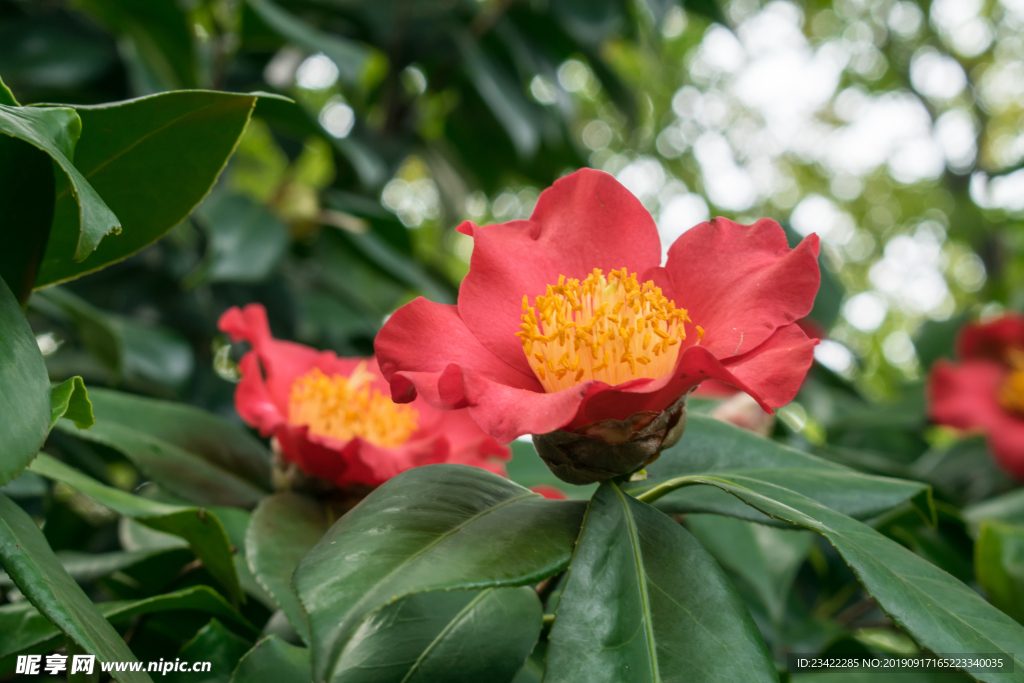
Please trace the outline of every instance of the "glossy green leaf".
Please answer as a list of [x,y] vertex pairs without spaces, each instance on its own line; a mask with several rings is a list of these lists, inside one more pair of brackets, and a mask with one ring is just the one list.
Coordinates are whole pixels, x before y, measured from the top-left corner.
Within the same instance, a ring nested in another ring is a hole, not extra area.
[[194,274],[190,275],[189,282],[205,281],[214,282],[260,282],[270,275],[284,256],[289,243],[288,228],[268,209],[243,196],[216,191],[210,195],[197,210],[209,239],[204,262]]
[[301,560],[327,532],[329,524],[324,507],[315,501],[295,493],[277,493],[264,499],[253,512],[246,536],[246,555],[249,566],[258,583],[269,592],[295,629],[306,643],[311,643],[309,618],[299,599],[292,582],[293,575]]
[[[56,227],[58,219],[63,221],[63,238],[66,243],[67,258],[79,263],[91,254],[106,235],[121,232],[121,222],[87,178],[87,168],[72,163],[71,159],[77,155],[76,142],[80,142],[83,124],[78,113],[73,109],[65,107],[12,107],[0,105],[0,133],[22,140],[47,153],[63,172],[57,183],[57,203],[54,209]],[[62,217],[60,193],[65,197]],[[51,243],[58,233],[54,228],[51,232]]]
[[767,649],[741,598],[715,561],[686,530],[659,511],[627,495],[614,483],[603,483],[592,499],[555,614],[555,621],[550,634],[545,679],[569,683],[629,682],[777,681],[776,670]]
[[213,577],[223,585],[233,600],[244,600],[236,575],[230,542],[223,525],[213,513],[201,508],[171,505],[154,501],[104,485],[55,459],[41,452],[30,468],[36,473],[66,484],[119,514],[130,517],[151,528],[183,538]]
[[567,567],[585,506],[580,502],[547,500],[503,478],[480,469],[458,465],[435,465],[410,469],[385,483],[336,523],[297,568],[293,582],[310,618],[315,681],[338,681],[338,664],[345,646],[366,616],[407,595],[428,591],[526,585],[552,575]]
[[974,673],[976,679],[992,683],[1009,680],[1024,681],[1024,627],[985,601],[974,591],[945,572],[861,522],[839,513],[800,493],[738,473],[720,473],[713,475],[696,475],[682,478],[673,485],[707,484],[728,492],[765,515],[816,531],[826,537],[841,554],[867,592],[894,622],[924,648],[936,653],[985,654],[1007,653],[1014,655],[1014,673],[1010,675],[994,673]]
[[32,331],[16,300],[2,279],[0,279],[0,414],[3,418],[0,422],[0,485],[5,485],[24,469],[42,446],[49,430],[50,418],[50,383],[46,367]]
[[311,680],[311,671],[310,652],[307,648],[295,647],[275,636],[270,636],[259,641],[239,662],[231,679],[232,683],[260,683],[305,682]]
[[981,523],[974,551],[975,575],[989,599],[994,605],[1019,622],[1024,623],[1024,527],[989,520]]
[[687,527],[718,562],[759,605],[776,626],[781,625],[785,614],[787,599],[798,569],[803,562],[814,541],[814,536],[811,532],[775,528],[738,519],[714,515],[688,515],[686,519]]
[[172,671],[162,677],[166,680],[174,682],[203,683],[229,683],[233,672],[241,658],[251,649],[252,643],[227,630],[215,617],[196,634],[194,638],[181,649],[180,659],[191,662],[210,662],[209,671],[202,672],[184,671]]
[[324,32],[286,11],[270,0],[246,0],[248,4],[264,22],[284,38],[312,52],[321,52],[331,59],[338,68],[339,75],[346,82],[355,83],[363,74],[370,51],[360,44],[336,34]]
[[[123,570],[146,560],[165,553],[167,549],[153,549],[128,551],[124,550],[101,553],[92,553],[73,551],[57,551],[55,554],[64,570],[79,583],[91,582],[115,572]],[[15,584],[5,573],[0,573],[0,587],[6,588]]]
[[56,207],[52,231],[36,283],[37,288],[77,277],[126,258],[153,242],[183,220],[205,196],[220,173],[245,128],[257,96],[203,91],[183,91],[166,93],[112,104],[75,107],[82,122],[82,132],[75,151],[76,166],[122,222],[123,233],[106,241],[82,263],[71,261],[75,250],[72,200],[67,184],[58,179]]
[[78,429],[89,429],[94,423],[94,417],[91,403],[81,376],[75,376],[51,388],[51,409],[50,428],[61,418],[65,418],[73,422]]
[[[3,209],[3,219],[6,225],[15,226],[4,232],[0,254],[0,277],[8,283],[19,302],[23,304],[30,295],[50,232],[54,209],[54,165],[49,155],[26,141],[0,134],[0,205]],[[0,100],[2,100],[2,85],[0,85]]]
[[336,678],[347,683],[431,683],[442,680],[446,683],[476,683],[480,681],[510,681],[522,666],[536,642],[542,626],[542,607],[535,591],[530,587],[491,588],[480,591],[462,591],[423,593],[412,595],[375,613],[362,624],[349,642],[338,663]]
[[[173,592],[133,601],[114,601],[95,603],[95,609],[112,624],[122,623],[134,617],[162,612],[185,611],[197,612],[217,617],[243,633],[255,635],[256,628],[215,591],[207,586],[195,586]],[[60,645],[64,635],[30,604],[22,602],[0,606],[0,672],[5,671],[18,653],[47,651]]]
[[[0,494],[0,563],[32,605],[68,637],[100,661],[137,661],[125,642],[107,621],[75,581],[64,571],[36,523],[9,498]],[[145,672],[113,672],[114,678],[122,683],[152,683],[150,678]]]
[[242,428],[208,412],[182,404],[149,399],[110,390],[92,388],[89,393],[95,416],[95,425],[87,431],[79,431],[69,423],[59,420],[56,428],[86,440],[100,443],[118,450],[163,488],[180,498],[200,504],[252,507],[270,490],[270,458],[265,448]]
[[[780,485],[809,497],[838,512],[860,519],[869,519],[909,501],[933,522],[935,517],[929,486],[921,483],[863,474],[772,441],[730,424],[703,415],[690,415],[687,421],[686,429],[679,443],[663,452],[658,460],[647,467],[649,479],[627,485],[626,490],[633,495],[639,495],[672,478],[697,474],[740,473],[747,477]],[[659,509],[675,513],[706,512],[729,515],[764,523],[763,517],[730,496],[706,487],[675,490],[672,495],[657,500]]]

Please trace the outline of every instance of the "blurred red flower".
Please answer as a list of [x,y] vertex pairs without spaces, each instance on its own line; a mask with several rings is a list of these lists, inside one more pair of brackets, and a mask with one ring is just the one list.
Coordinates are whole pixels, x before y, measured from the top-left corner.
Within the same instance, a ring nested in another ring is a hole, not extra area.
[[395,405],[388,396],[388,387],[374,358],[344,358],[295,343],[272,338],[264,307],[253,303],[242,309],[232,307],[221,316],[218,327],[237,341],[248,341],[253,348],[240,360],[241,379],[236,389],[235,402],[239,415],[265,437],[274,436],[283,457],[307,474],[344,486],[354,485],[375,486],[410,468],[435,463],[457,463],[479,467],[505,476],[503,461],[510,459],[510,450],[483,433],[466,411],[440,411],[420,399],[408,405]]
[[958,362],[939,360],[933,365],[928,382],[929,412],[934,422],[965,430],[980,430],[987,435],[990,447],[1000,465],[1018,479],[1024,479],[1024,316],[1015,314],[1004,316],[986,323],[964,325],[958,337],[956,347]]
[[[765,218],[748,227],[720,218],[691,228],[670,247],[666,266],[660,267],[662,249],[655,221],[641,203],[609,174],[585,168],[562,179],[541,194],[531,219],[481,227],[466,221],[458,230],[475,238],[470,270],[461,286],[457,305],[442,305],[419,298],[395,312],[378,335],[375,348],[396,402],[405,403],[419,396],[438,409],[467,408],[480,427],[503,443],[525,434],[544,434],[559,430],[582,432],[591,423],[663,412],[705,379],[717,379],[752,395],[766,411],[791,401],[811,364],[815,343],[794,322],[810,313],[819,284],[818,239],[813,234],[791,250],[779,224]],[[653,417],[629,425],[640,430]]]

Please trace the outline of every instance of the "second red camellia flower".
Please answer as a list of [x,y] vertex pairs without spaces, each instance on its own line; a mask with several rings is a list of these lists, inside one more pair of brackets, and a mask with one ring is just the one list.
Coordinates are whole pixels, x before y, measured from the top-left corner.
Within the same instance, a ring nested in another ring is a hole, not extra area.
[[929,410],[933,421],[960,429],[981,431],[987,435],[992,452],[1003,468],[1019,479],[1024,479],[1024,315],[1007,315],[982,324],[968,324],[960,331],[956,347],[958,362],[937,361],[931,370],[928,386]]
[[817,237],[813,235],[791,250],[779,224],[765,218],[748,227],[720,218],[688,230],[669,248],[666,266],[660,266],[662,250],[655,222],[639,201],[609,174],[585,168],[562,179],[543,192],[530,219],[482,227],[466,222],[458,230],[475,238],[470,270],[461,286],[457,305],[444,305],[418,299],[398,310],[379,333],[374,347],[396,403],[421,398],[440,409],[467,409],[482,429],[503,443],[525,434],[549,436],[534,442],[557,475],[581,484],[625,473],[654,458],[683,419],[683,398],[704,380],[717,379],[749,394],[767,411],[791,401],[813,360],[814,340],[793,323],[810,312],[820,280]]
[[457,463],[480,467],[504,476],[504,462],[510,458],[509,450],[481,431],[466,411],[441,411],[421,400],[398,406],[391,399],[375,358],[343,358],[292,342],[272,338],[264,307],[254,303],[242,309],[231,308],[220,318],[219,327],[236,341],[248,341],[253,348],[240,360],[241,379],[236,390],[236,407],[241,417],[264,436],[274,436],[282,459],[298,466],[305,474],[324,479],[340,487],[373,487],[410,468],[435,463]]

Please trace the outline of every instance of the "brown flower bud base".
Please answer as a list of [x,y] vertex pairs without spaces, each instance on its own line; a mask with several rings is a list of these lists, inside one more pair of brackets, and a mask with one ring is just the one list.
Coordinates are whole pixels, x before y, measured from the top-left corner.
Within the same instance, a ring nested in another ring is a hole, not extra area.
[[686,395],[663,412],[639,412],[624,420],[604,420],[588,424],[572,432],[558,431],[532,437],[538,453],[553,473],[561,480],[576,485],[584,485],[630,474],[655,461],[663,450],[677,443],[685,428],[686,416]]

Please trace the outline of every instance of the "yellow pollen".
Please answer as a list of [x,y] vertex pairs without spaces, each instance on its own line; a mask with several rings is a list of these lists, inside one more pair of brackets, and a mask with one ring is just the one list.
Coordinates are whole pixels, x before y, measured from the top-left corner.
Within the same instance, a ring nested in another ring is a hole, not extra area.
[[350,376],[328,375],[315,368],[297,378],[292,385],[289,410],[289,422],[294,425],[308,427],[309,433],[345,441],[358,437],[381,447],[396,447],[406,442],[418,428],[418,412],[410,406],[397,404],[371,385],[375,377],[365,369],[365,363],[360,363]]
[[[685,323],[691,322],[686,310],[677,308],[651,280],[641,284],[625,267],[605,275],[597,268],[582,281],[559,276],[558,285],[548,285],[545,295],[537,296],[532,307],[527,296],[523,298],[520,331],[515,334],[520,337],[527,360],[547,393],[555,392],[589,380],[599,380],[615,386],[634,379],[662,377],[673,369],[681,347],[680,342],[686,339]],[[703,330],[697,326],[698,339],[703,338]]]
[[1011,349],[1007,354],[1009,363],[1013,369],[1004,381],[998,392],[998,401],[1005,409],[1024,416],[1024,350],[1018,349]]

